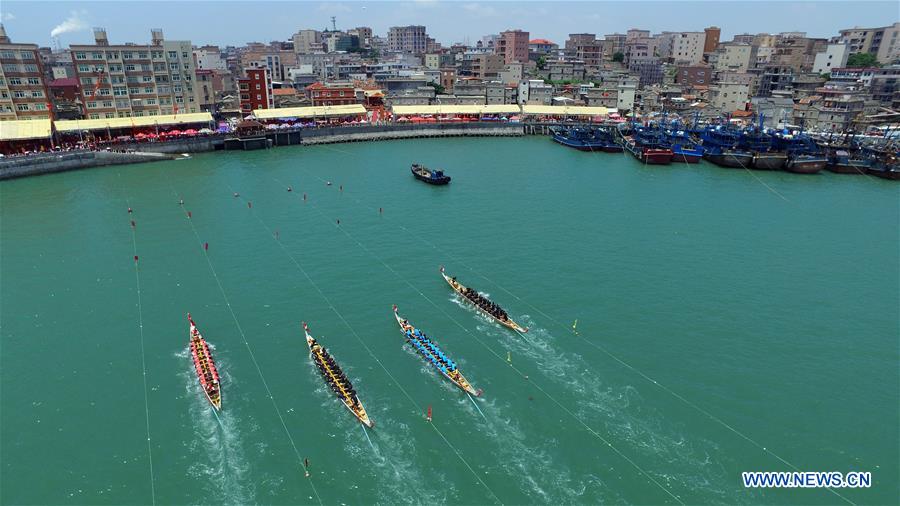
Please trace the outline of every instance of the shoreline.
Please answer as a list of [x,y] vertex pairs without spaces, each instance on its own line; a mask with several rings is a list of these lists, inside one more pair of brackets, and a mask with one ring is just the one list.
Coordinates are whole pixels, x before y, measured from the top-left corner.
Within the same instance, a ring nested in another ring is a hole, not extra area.
[[183,153],[197,153],[226,150],[270,149],[279,146],[381,141],[420,138],[464,137],[517,137],[526,135],[526,125],[521,123],[481,122],[471,123],[402,124],[331,127],[264,132],[254,137],[240,138],[229,135],[215,135],[187,138],[163,142],[124,142],[114,145],[114,150],[49,152],[41,154],[0,159],[0,180],[19,178],[112,165],[170,160]]

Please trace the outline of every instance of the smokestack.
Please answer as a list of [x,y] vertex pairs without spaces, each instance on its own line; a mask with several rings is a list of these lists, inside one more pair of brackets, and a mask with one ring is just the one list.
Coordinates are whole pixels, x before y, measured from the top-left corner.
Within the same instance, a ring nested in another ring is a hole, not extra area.
[[96,45],[101,46],[108,46],[109,42],[105,28],[99,27],[95,27],[93,30]]
[[164,40],[163,33],[162,29],[158,28],[154,28],[156,29],[151,29],[151,33],[152,45],[157,46],[161,46]]
[[6,33],[5,29],[2,23],[0,23],[0,43],[2,43],[7,44],[12,42],[10,40]]

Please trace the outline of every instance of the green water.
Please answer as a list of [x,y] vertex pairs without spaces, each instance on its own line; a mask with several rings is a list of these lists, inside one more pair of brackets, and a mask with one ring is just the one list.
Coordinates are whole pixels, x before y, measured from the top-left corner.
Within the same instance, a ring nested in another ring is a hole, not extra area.
[[[197,155],[190,160],[96,169],[0,183],[0,325],[0,503],[13,504],[384,503],[640,503],[890,504],[898,502],[900,389],[898,337],[898,184],[860,176],[808,176],[720,169],[709,164],[648,168],[623,155],[581,153],[532,136],[519,139],[418,140]],[[872,471],[871,489],[759,491],[742,488],[741,470]],[[299,324],[304,319],[352,379],[376,426],[367,434],[327,390],[310,362]],[[475,403],[424,364],[404,343],[389,310],[392,304],[435,339],[484,396]],[[216,417],[199,390],[188,355],[186,313],[190,311],[212,346],[223,378],[224,410]],[[492,298],[532,330],[524,338],[487,321],[456,299],[438,274],[439,266]],[[446,168],[454,180],[449,187],[432,187],[413,180],[407,169],[413,161]],[[309,457],[311,478],[304,478],[301,459]],[[429,404],[435,415],[431,425],[423,417]]]

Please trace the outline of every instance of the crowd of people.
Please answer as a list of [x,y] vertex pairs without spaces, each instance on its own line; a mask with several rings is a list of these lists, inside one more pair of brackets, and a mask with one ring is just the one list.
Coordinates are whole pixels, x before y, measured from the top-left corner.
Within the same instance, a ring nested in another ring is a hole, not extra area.
[[404,328],[407,340],[423,354],[429,360],[444,373],[454,378],[457,369],[455,363],[450,359],[432,342],[428,336],[419,330],[407,324]]
[[315,363],[323,377],[328,383],[337,396],[343,400],[346,398],[354,408],[358,407],[358,402],[355,391],[352,384],[325,348],[320,348],[319,353],[315,353],[316,357]]
[[192,328],[192,340],[194,341],[193,352],[195,363],[204,380],[204,386],[209,397],[214,399],[218,396],[219,390],[219,379],[217,371],[210,366],[212,358],[207,345],[202,339],[197,328]]
[[506,321],[509,319],[507,313],[498,305],[486,298],[480,295],[477,291],[467,287],[462,290],[463,295],[479,307],[499,320]]

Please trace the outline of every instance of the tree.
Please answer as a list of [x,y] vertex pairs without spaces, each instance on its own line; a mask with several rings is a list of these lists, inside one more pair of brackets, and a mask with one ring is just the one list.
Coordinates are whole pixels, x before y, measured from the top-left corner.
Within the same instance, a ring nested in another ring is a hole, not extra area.
[[427,84],[432,87],[436,89],[435,90],[436,95],[441,95],[445,94],[445,89],[443,85],[435,83],[427,83]]
[[624,54],[621,52],[617,52],[613,55],[612,60],[614,62],[623,62],[624,60]]
[[546,64],[546,60],[545,56],[540,56],[536,63],[536,66],[538,70],[542,70],[545,68]]
[[868,53],[855,53],[857,54],[850,55],[847,61],[846,66],[850,68],[857,68],[880,67],[880,66],[875,55]]

